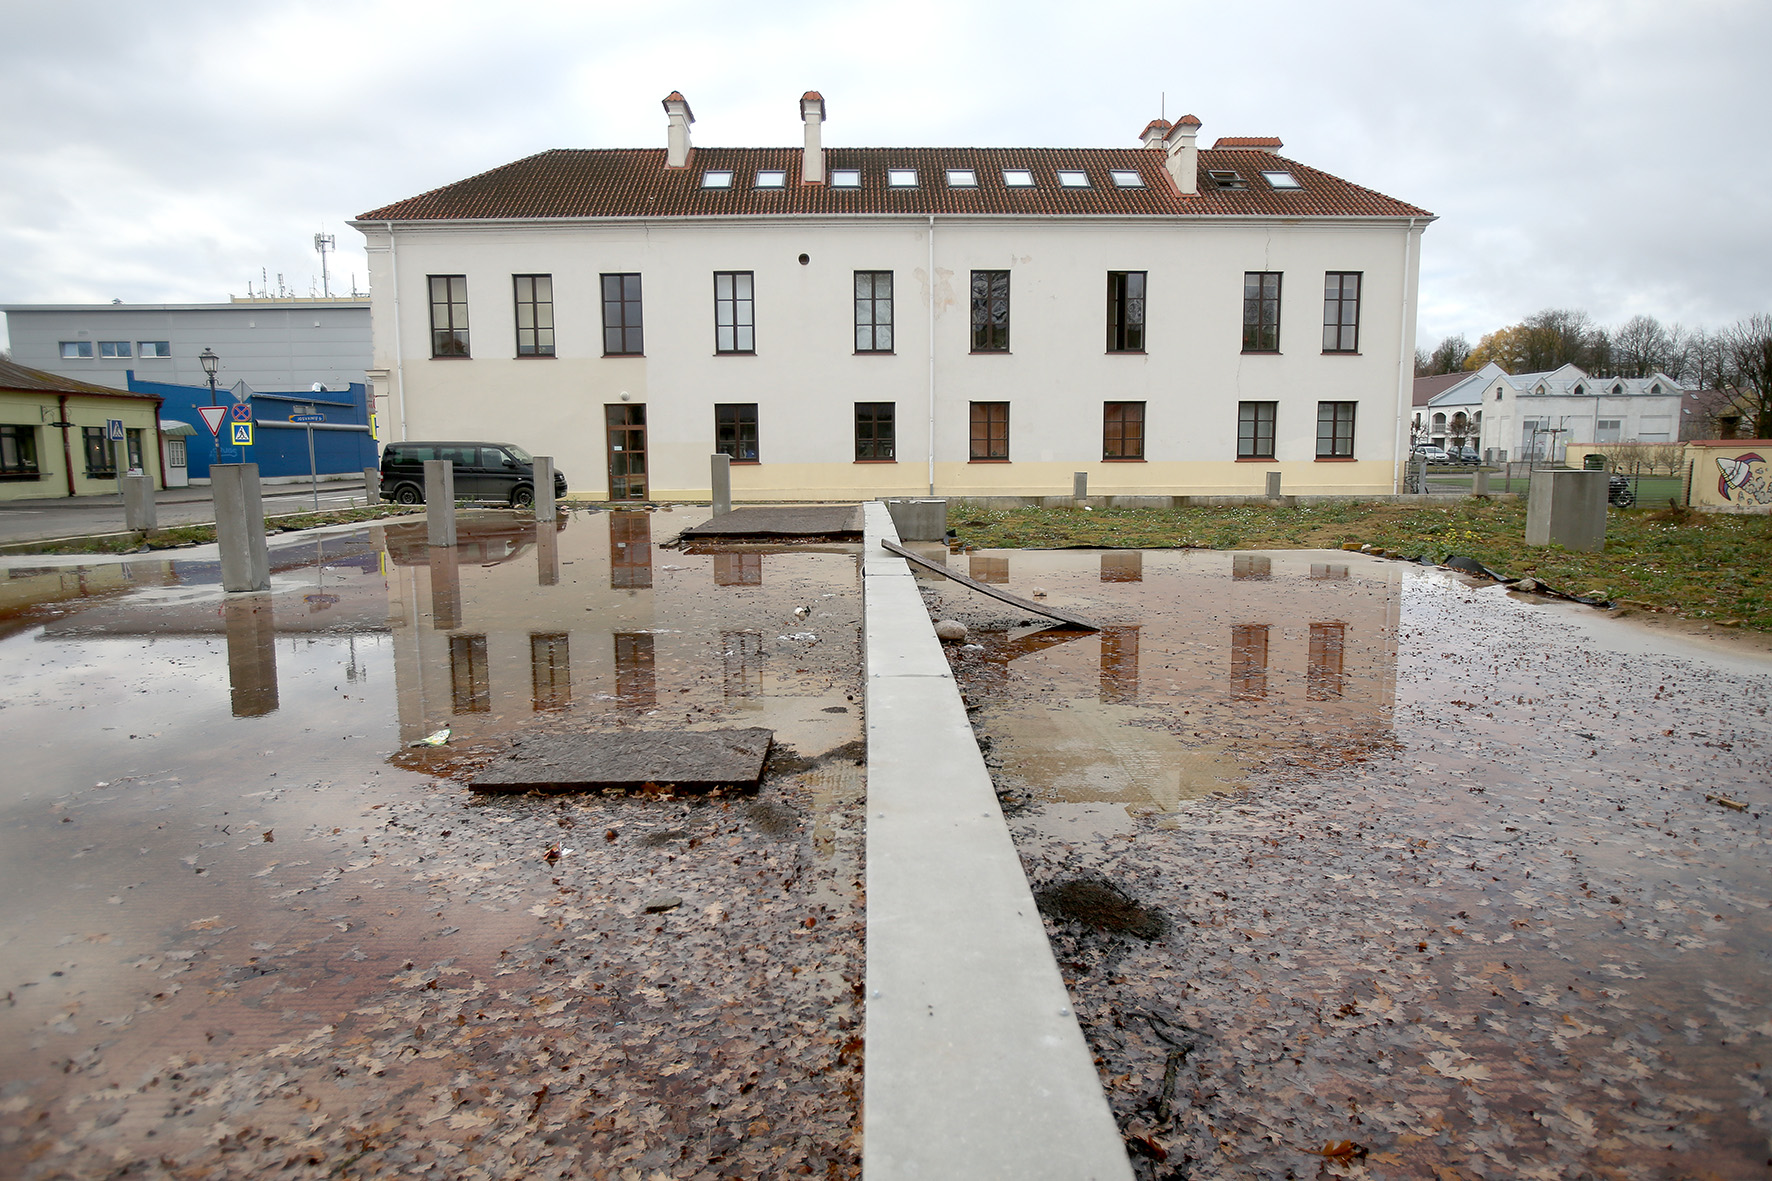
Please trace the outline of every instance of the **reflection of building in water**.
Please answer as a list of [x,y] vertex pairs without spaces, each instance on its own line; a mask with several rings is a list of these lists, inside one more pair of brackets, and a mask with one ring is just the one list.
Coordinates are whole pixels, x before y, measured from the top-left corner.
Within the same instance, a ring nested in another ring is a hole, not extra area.
[[1116,551],[1102,553],[1100,557],[1100,573],[1099,578],[1101,582],[1140,582],[1143,577],[1143,551]]
[[970,554],[968,575],[975,581],[990,584],[1007,584],[1009,580],[1009,557]]
[[762,584],[762,554],[758,552],[741,552],[718,552],[713,555],[713,571],[715,584],[721,586],[757,586]]
[[1345,688],[1344,665],[1344,651],[1346,624],[1337,622],[1310,624],[1309,659],[1307,670],[1307,700],[1321,701],[1343,697]]
[[230,595],[223,599],[222,612],[225,622],[232,715],[236,717],[264,716],[276,711],[279,704],[276,664],[276,632],[271,596],[262,594]]
[[1232,571],[1232,578],[1237,581],[1252,580],[1266,580],[1271,577],[1272,559],[1264,555],[1237,554],[1233,556]]
[[[777,650],[806,646],[786,639],[783,631],[817,630],[819,647],[852,643],[852,623],[831,631],[824,612],[852,610],[818,592],[859,597],[855,561],[851,554],[670,553],[668,562],[654,563],[651,513],[624,511],[563,516],[557,523],[557,583],[549,586],[529,550],[543,551],[531,520],[458,518],[459,561],[433,560],[420,523],[410,538],[389,528],[391,567],[386,611],[395,642],[401,738],[408,743],[449,725],[459,743],[500,732],[550,710],[590,719],[601,713],[628,717],[670,705],[673,721],[714,724],[794,726],[790,715],[817,714],[820,726],[853,726],[853,717],[806,709],[806,699],[831,691],[830,676],[806,659],[772,659]],[[434,610],[437,574],[454,580],[455,618]],[[813,620],[794,621],[793,606],[810,602],[817,608]],[[786,563],[793,577],[765,577],[765,566]]]
[[1139,683],[1139,625],[1105,626],[1100,633],[1100,699],[1109,702],[1130,702],[1137,699]]
[[1243,700],[1264,698],[1267,693],[1268,642],[1269,626],[1265,624],[1241,624],[1230,628],[1230,680],[1232,697]]
[[561,632],[551,633],[535,633],[530,636],[533,695],[533,710],[538,711],[565,708],[571,704],[572,698],[569,647],[569,634]]
[[1349,575],[1349,567],[1344,564],[1312,563],[1309,578],[1314,580],[1325,581],[1345,581]]
[[645,589],[652,587],[652,561],[650,532],[651,514],[637,511],[615,511],[609,513],[609,551],[611,555],[610,589]]

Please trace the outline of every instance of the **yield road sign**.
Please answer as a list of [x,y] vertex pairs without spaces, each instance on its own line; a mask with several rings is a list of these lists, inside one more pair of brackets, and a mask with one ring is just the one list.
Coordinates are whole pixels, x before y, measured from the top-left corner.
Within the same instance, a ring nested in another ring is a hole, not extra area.
[[253,417],[251,404],[247,402],[240,402],[228,408],[231,420],[236,423],[251,422]]
[[217,436],[219,432],[219,427],[228,414],[228,408],[220,406],[212,406],[210,407],[198,407],[198,411],[211,432],[212,436]]
[[231,423],[232,444],[242,446],[249,446],[253,444],[253,425],[251,421]]

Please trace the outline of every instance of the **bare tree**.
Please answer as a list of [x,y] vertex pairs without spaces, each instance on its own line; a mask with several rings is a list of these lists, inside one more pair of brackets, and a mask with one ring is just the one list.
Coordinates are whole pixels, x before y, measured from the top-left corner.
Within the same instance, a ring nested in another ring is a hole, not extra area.
[[1636,315],[1610,334],[1612,372],[1604,375],[1631,378],[1645,378],[1658,371],[1673,372],[1667,368],[1671,342],[1668,331],[1652,316]]
[[1754,438],[1772,438],[1772,315],[1757,314],[1740,321],[1719,333],[1735,389],[1733,405],[1751,424]]
[[1454,334],[1441,341],[1435,348],[1429,358],[1429,373],[1435,375],[1456,373],[1464,370],[1466,361],[1471,353],[1471,346],[1462,334]]
[[1604,357],[1607,347],[1604,331],[1594,324],[1587,312],[1576,309],[1545,309],[1526,318],[1520,327],[1524,329],[1522,360],[1528,372],[1541,372],[1555,369],[1565,364],[1573,363],[1591,371],[1605,368]]
[[1414,376],[1418,378],[1432,375],[1430,353],[1418,344],[1414,353]]

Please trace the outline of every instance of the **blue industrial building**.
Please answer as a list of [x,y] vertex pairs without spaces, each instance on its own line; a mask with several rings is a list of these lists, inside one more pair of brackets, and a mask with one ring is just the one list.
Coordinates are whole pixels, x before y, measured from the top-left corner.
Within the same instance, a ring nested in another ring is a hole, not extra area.
[[[309,429],[312,425],[313,470],[320,475],[361,472],[378,464],[378,450],[370,431],[365,383],[352,382],[347,387],[297,392],[260,392],[241,382],[216,396],[223,407],[244,401],[252,405],[252,445],[239,447],[229,442],[229,423],[223,422],[219,437],[212,435],[198,408],[212,405],[210,388],[139,380],[132,369],[127,374],[127,390],[162,397],[161,420],[189,423],[196,431],[184,439],[190,479],[206,480],[212,463],[257,463],[261,478],[306,477],[310,474]],[[320,416],[321,421],[298,422],[293,419]]]

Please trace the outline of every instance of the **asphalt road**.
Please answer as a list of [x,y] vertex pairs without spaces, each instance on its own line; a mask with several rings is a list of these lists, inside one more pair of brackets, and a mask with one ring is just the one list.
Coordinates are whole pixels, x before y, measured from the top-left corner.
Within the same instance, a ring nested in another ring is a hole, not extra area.
[[[0,500],[0,544],[120,533],[126,528],[121,496],[107,495],[35,500]],[[214,523],[215,515],[211,489],[205,485],[156,491],[157,525],[162,528],[179,525]],[[316,494],[313,485],[306,483],[263,486],[263,501],[267,516],[309,511],[315,507]],[[318,487],[318,506],[323,509],[348,507],[365,503],[364,481],[360,478],[321,482]]]

